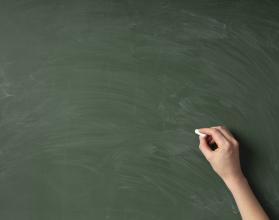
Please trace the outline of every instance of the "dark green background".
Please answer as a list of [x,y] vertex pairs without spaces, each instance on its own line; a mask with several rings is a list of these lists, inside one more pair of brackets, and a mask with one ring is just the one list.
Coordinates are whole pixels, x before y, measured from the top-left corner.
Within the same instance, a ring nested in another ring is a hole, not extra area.
[[214,220],[218,219],[235,220],[241,218],[229,192],[212,170],[199,151],[197,137],[193,132],[195,128],[220,124],[224,124],[231,129],[240,141],[242,162],[249,180],[269,215],[275,219],[279,217],[279,149],[278,142],[279,114],[279,1],[225,1],[209,0],[205,1],[147,0],[87,0],[72,1],[60,0],[0,0],[0,219],[7,220],[178,220]]

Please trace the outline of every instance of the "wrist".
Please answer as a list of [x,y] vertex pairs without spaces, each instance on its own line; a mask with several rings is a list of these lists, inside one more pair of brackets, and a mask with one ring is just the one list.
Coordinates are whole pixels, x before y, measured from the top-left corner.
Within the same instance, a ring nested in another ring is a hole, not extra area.
[[246,177],[242,174],[240,175],[231,177],[224,179],[223,180],[226,185],[230,191],[232,191],[237,188],[242,187],[248,183]]

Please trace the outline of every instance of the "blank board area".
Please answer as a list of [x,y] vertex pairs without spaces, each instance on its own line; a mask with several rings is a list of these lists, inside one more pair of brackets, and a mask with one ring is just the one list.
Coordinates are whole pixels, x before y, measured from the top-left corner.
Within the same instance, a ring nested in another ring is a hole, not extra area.
[[214,172],[198,149],[198,139],[194,132],[195,128],[225,124],[239,140],[243,169],[256,194],[270,216],[276,219],[279,215],[279,149],[278,145],[279,111],[279,2],[270,0],[255,1],[163,0],[133,0],[129,1],[107,0],[52,1],[38,0],[0,0],[0,6],[0,220],[160,220],[239,220],[240,216],[232,197],[222,182]]

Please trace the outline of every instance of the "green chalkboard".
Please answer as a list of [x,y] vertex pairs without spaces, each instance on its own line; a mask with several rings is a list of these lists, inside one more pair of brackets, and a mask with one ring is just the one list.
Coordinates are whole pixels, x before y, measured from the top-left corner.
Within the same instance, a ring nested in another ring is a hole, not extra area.
[[229,220],[241,219],[237,208],[229,192],[199,152],[197,136],[193,132],[195,128],[224,124],[234,132],[241,144],[241,157],[245,172],[257,195],[270,216],[275,219],[279,217],[279,148],[278,144],[279,116],[279,2],[270,0],[229,1],[213,0],[67,0],[0,0],[0,219],[7,220],[208,220],[224,219]]

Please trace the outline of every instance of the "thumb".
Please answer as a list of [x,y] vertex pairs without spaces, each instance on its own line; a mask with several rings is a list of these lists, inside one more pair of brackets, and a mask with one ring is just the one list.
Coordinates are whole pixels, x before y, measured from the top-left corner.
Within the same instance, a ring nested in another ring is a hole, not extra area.
[[206,138],[200,136],[199,139],[200,142],[199,147],[200,150],[207,160],[209,160],[213,153],[213,152],[209,146],[206,140]]

